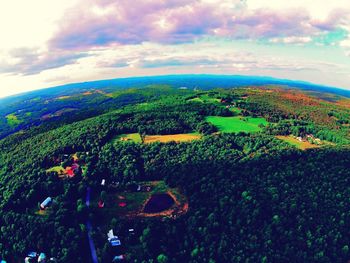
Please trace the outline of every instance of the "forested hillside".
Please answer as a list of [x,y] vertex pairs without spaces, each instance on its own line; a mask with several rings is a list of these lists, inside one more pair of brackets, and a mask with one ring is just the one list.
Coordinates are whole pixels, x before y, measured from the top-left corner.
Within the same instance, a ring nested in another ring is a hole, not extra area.
[[[0,141],[0,258],[9,262],[23,262],[31,251],[45,253],[52,262],[94,262],[92,254],[96,253],[98,262],[110,262],[114,259],[123,262],[327,262],[347,262],[350,258],[348,230],[350,226],[349,200],[350,196],[349,146],[350,111],[347,105],[348,99],[339,95],[300,91],[275,86],[247,87],[203,91],[156,86],[140,89],[128,89],[114,93],[81,94],[77,100],[83,105],[76,114],[73,110],[60,116],[48,117],[57,121],[48,121],[8,136]],[[160,201],[148,212],[152,198],[169,197],[167,207]],[[77,106],[73,95],[61,94],[61,101],[72,100],[72,107]],[[93,112],[89,110],[93,104],[104,105]],[[47,207],[44,201],[49,197],[53,200]],[[115,234],[112,238],[106,237],[110,230]],[[85,96],[97,99],[84,101]]]
[[350,98],[350,91],[322,86],[315,85],[310,83],[262,77],[219,75],[172,75],[167,76],[137,77],[95,81],[80,83],[69,84],[52,88],[44,89],[0,99],[0,139],[5,137],[13,133],[35,126],[53,126],[58,127],[62,125],[102,114],[114,109],[130,104],[139,103],[165,95],[190,93],[197,90],[210,90],[216,88],[223,88],[227,89],[241,87],[264,86],[275,85],[289,87],[313,92],[319,95],[329,94],[333,98]]

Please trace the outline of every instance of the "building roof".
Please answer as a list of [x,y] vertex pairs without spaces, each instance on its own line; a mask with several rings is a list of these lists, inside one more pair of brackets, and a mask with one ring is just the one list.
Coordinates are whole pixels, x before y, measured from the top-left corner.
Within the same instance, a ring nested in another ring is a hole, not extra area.
[[124,259],[124,256],[123,255],[119,255],[114,257],[112,262],[115,262],[120,261]]
[[52,202],[52,198],[51,197],[47,197],[41,204],[42,207],[46,207],[47,206]]
[[116,237],[113,238],[109,240],[110,244],[114,247],[115,246],[120,246],[121,245],[121,241]]
[[44,262],[42,261],[46,260],[46,256],[45,253],[40,253],[38,260],[38,262]]
[[38,253],[37,255],[37,252],[29,252],[28,255],[28,257],[33,258],[37,257]]

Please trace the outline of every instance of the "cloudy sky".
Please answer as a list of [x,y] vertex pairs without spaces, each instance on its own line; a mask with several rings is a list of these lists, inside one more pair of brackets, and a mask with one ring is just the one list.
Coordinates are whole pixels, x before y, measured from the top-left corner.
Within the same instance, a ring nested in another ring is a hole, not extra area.
[[131,76],[191,73],[234,74],[245,75],[262,75],[307,81],[350,89],[350,6],[348,0],[296,0],[290,1],[268,0],[118,0],[0,0],[0,97],[25,91],[73,82]]

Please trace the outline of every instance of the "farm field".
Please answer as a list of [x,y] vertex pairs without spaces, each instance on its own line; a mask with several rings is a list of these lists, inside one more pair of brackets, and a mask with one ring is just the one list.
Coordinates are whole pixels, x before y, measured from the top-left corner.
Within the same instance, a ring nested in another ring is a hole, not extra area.
[[173,141],[178,142],[187,142],[200,139],[201,137],[202,136],[198,133],[189,133],[187,134],[182,134],[162,135],[149,135],[145,136],[144,141],[144,143],[148,144],[151,143],[156,142],[160,142],[165,143]]
[[252,133],[253,132],[258,132],[262,130],[259,126],[260,125],[266,125],[269,123],[263,118],[242,117],[240,116],[230,117],[210,116],[205,119],[210,123],[211,123],[216,126],[219,130],[221,132],[229,133],[248,132]]
[[302,150],[304,150],[308,149],[317,148],[321,147],[321,145],[311,144],[310,142],[306,141],[300,141],[294,137],[292,136],[275,136],[279,139],[289,143],[290,144]]
[[136,143],[142,143],[142,139],[139,133],[134,133],[130,134],[123,134],[119,135],[113,139],[113,143],[115,143],[119,141],[132,141]]

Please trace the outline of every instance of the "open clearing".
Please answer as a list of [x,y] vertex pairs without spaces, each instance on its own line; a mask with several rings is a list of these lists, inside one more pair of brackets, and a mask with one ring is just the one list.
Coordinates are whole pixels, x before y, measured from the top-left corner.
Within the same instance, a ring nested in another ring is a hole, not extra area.
[[248,132],[252,133],[253,132],[258,132],[262,130],[259,126],[260,125],[266,125],[269,123],[263,118],[258,118],[246,117],[238,116],[232,117],[210,116],[205,119],[210,123],[211,123],[216,126],[219,130],[221,132],[229,133]]
[[57,173],[58,177],[61,179],[73,178],[76,174],[81,172],[82,175],[85,175],[87,169],[85,164],[80,162],[80,161],[76,152],[75,154],[68,155],[66,156],[72,159],[71,164],[65,167],[62,166],[62,164],[60,165],[61,160],[56,161],[54,166],[47,169],[46,168],[46,173],[50,173],[53,172]]
[[73,96],[61,96],[56,99],[58,100],[64,100],[69,99]]
[[281,140],[285,141],[294,146],[302,150],[304,150],[314,148],[318,148],[322,146],[322,145],[311,144],[309,141],[300,141],[294,137],[289,135],[290,136],[277,136],[275,137]]
[[56,172],[59,178],[62,179],[70,178],[74,177],[74,175],[70,173],[69,172],[69,168],[71,167],[67,167],[66,169],[61,166],[55,166],[51,168],[46,170],[47,173],[54,172]]
[[8,114],[6,117],[7,121],[8,124],[12,127],[16,126],[22,123],[23,121],[18,119],[18,118],[13,112],[12,114]]
[[[140,191],[119,191],[117,190],[108,192],[106,197],[104,208],[98,208],[99,196],[95,196],[92,206],[99,212],[101,220],[107,222],[112,218],[119,216],[130,217],[128,218],[137,217],[166,217],[175,218],[187,212],[188,210],[188,203],[186,197],[176,188],[169,188],[164,181],[153,181],[149,182],[143,182],[139,183],[143,190],[149,187],[149,191],[142,190]],[[168,195],[173,201],[172,203],[162,204],[164,209],[156,209],[149,212],[149,206],[147,210],[145,207],[150,205],[150,199],[160,195]]]
[[186,100],[189,102],[193,102],[208,103],[220,103],[220,99],[213,97],[211,97],[207,95],[203,95],[190,99]]
[[198,133],[190,133],[188,134],[183,134],[163,135],[149,135],[145,136],[144,143],[149,144],[149,143],[160,142],[165,143],[173,141],[178,142],[187,142],[195,140],[201,139],[201,135]]
[[113,143],[115,143],[119,141],[132,141],[136,143],[142,143],[142,139],[139,133],[134,133],[130,134],[122,134],[117,136],[113,139]]

